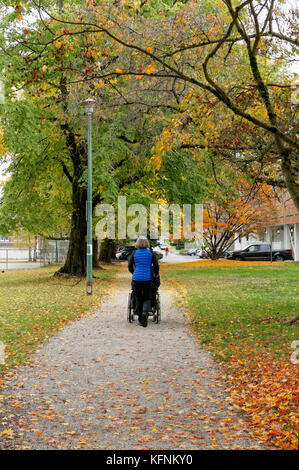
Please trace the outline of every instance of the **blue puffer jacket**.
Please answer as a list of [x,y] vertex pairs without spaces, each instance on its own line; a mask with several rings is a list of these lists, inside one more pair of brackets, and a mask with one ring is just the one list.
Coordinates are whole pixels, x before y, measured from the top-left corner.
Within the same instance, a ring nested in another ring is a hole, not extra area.
[[159,273],[159,266],[156,257],[149,249],[145,248],[140,248],[133,253],[129,261],[129,269],[133,274],[133,281],[151,281],[151,266],[153,265],[155,275]]

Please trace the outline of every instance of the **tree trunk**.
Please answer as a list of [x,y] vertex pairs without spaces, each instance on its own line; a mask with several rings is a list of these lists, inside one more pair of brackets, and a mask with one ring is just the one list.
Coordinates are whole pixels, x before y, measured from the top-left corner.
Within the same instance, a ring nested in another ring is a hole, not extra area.
[[99,261],[110,263],[111,263],[111,259],[114,254],[114,248],[115,250],[114,241],[110,239],[105,238],[101,243],[100,250]]
[[219,256],[217,253],[217,247],[215,245],[213,239],[212,241],[210,237],[206,238],[205,237],[205,242],[206,242],[210,251],[210,258],[213,260],[217,260]]
[[295,158],[292,163],[291,154],[291,149],[285,148],[282,152],[282,159],[281,164],[282,170],[288,191],[298,211],[299,209],[299,192],[298,177],[298,173]]
[[35,237],[35,242],[34,246],[33,261],[36,262],[37,260],[37,252],[38,238],[36,234]]
[[73,180],[72,188],[73,196],[72,194],[73,209],[71,225],[71,229],[68,252],[64,266],[55,274],[66,273],[71,275],[84,276],[86,273],[86,237],[87,233],[86,210],[87,192],[86,188],[81,187],[78,182],[79,178]]
[[97,268],[99,267],[98,260],[99,262],[98,255],[98,240],[95,238],[94,237],[92,241],[93,245],[93,268]]

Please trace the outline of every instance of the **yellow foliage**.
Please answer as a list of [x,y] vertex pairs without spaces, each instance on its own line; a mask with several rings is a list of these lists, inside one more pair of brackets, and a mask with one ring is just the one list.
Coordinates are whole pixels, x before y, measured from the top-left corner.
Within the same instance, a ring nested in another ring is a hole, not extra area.
[[0,155],[5,155],[8,151],[4,144],[4,139],[2,131],[0,129]]
[[161,168],[162,164],[162,159],[163,161],[161,154],[156,154],[152,156],[150,160],[150,162],[158,171]]

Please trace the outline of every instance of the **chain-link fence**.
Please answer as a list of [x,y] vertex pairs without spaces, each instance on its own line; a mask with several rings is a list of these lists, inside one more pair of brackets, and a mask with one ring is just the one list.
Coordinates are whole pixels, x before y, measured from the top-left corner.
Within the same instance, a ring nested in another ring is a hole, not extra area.
[[39,257],[40,265],[42,266],[55,263],[60,264],[64,263],[66,258],[68,249],[69,241],[67,240],[56,240],[42,239],[40,242]]
[[18,248],[0,248],[0,270],[27,268],[42,266],[56,263],[60,264],[64,263],[67,255],[68,247],[68,240],[51,240],[41,239],[38,247]]
[[67,253],[67,249],[61,248],[56,249],[58,250],[40,250],[39,254],[39,258],[40,266],[42,266],[50,264],[56,264],[54,263],[60,264],[64,263],[66,258]]
[[30,262],[34,261],[32,250],[27,248],[26,249],[4,248],[0,248],[0,269],[4,269],[17,268],[21,266],[25,265]]

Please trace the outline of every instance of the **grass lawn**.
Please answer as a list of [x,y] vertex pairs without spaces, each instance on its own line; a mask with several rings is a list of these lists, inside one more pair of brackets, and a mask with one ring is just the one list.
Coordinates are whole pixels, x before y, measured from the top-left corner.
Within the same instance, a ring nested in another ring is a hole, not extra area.
[[169,265],[164,270],[163,277],[170,281],[178,284],[178,290],[190,309],[192,322],[202,342],[211,346],[222,359],[229,360],[236,346],[246,353],[243,347],[245,342],[256,350],[270,351],[276,357],[289,357],[292,351],[291,346],[292,341],[299,339],[299,322],[290,326],[287,320],[299,313],[299,263],[272,263],[225,261],[201,261],[189,264]]
[[246,413],[253,430],[260,439],[273,448],[285,450],[298,450],[298,425],[299,421],[298,406],[298,365],[291,362],[292,342],[299,339],[299,322],[290,325],[288,320],[299,313],[298,281],[299,277],[299,263],[276,263],[222,261],[202,261],[177,265],[162,266],[162,279],[169,281],[169,285],[175,288],[180,302],[184,308],[188,319],[200,342],[206,345],[221,363],[233,405],[239,410]]
[[97,270],[94,274],[95,278],[93,282],[93,296],[87,296],[85,278],[78,282],[78,278],[54,278],[53,273],[58,270],[58,266],[32,269],[10,270],[0,273],[0,341],[5,344],[5,364],[0,366],[0,375],[17,365],[25,362],[40,343],[44,341],[70,320],[78,319],[93,309],[108,290],[116,270],[113,266],[106,267],[102,270]]

